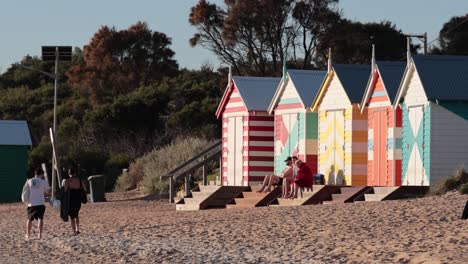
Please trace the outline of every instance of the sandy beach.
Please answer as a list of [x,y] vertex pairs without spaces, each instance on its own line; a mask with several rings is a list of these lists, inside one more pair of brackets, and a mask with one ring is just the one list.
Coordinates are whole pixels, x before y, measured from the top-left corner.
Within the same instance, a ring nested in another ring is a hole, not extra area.
[[453,192],[440,197],[430,197],[412,200],[333,205],[315,205],[296,207],[242,209],[236,210],[219,209],[193,212],[175,211],[175,206],[168,204],[166,200],[141,199],[136,193],[108,194],[109,202],[84,205],[81,213],[82,233],[72,237],[69,224],[61,221],[57,214],[47,207],[44,238],[40,240],[34,237],[27,241],[24,239],[25,209],[21,203],[0,204],[0,263],[135,263],[465,263],[468,259],[468,221],[459,219],[468,196]]

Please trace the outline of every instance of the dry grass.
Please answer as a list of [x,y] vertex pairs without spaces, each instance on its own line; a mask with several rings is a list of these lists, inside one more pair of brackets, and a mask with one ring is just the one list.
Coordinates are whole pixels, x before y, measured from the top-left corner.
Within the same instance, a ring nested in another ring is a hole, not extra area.
[[461,192],[463,194],[467,194],[468,192],[468,173],[463,169],[465,168],[459,168],[453,176],[450,176],[445,178],[438,182],[433,186],[431,188],[430,195],[442,195],[448,192],[453,190],[457,190]]
[[207,147],[211,143],[207,140],[198,138],[179,138],[172,143],[166,146],[148,153],[131,164],[128,173],[122,175],[118,178],[115,190],[118,191],[125,191],[139,187],[144,193],[153,193],[166,194],[168,189],[167,181],[161,181],[160,176],[184,162],[200,152]]

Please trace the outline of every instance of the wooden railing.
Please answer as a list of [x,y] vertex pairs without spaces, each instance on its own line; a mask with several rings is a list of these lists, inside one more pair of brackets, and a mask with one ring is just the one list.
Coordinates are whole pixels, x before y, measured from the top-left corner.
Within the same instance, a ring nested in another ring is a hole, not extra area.
[[221,159],[220,160],[220,173],[222,173],[222,162],[221,158],[222,148],[222,141],[218,140],[204,150],[200,153],[190,159],[177,167],[166,173],[160,176],[161,179],[168,179],[169,183],[169,202],[172,203],[176,193],[175,188],[177,181],[183,178],[185,179],[185,195],[188,195],[190,188],[190,183],[189,179],[198,168],[203,168],[202,174],[203,180],[203,185],[207,185],[207,181],[205,173],[205,165],[209,162],[217,158]]

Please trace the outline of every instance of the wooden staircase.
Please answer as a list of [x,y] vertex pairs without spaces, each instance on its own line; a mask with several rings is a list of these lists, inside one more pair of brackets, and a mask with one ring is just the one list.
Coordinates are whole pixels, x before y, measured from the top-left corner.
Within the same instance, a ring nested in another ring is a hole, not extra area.
[[274,187],[272,191],[267,193],[260,193],[256,192],[262,187],[260,186],[250,186],[249,190],[242,192],[241,197],[237,197],[233,199],[230,203],[225,206],[229,209],[240,208],[251,208],[263,206],[267,206],[271,202],[279,196],[281,195],[281,186]]
[[346,203],[350,203],[354,202],[354,199],[359,196],[363,194],[371,188],[372,187],[361,187],[363,186],[356,187],[348,186],[350,187],[345,186],[341,187],[339,193],[335,193],[331,194],[331,200],[321,202],[324,204],[333,204]]
[[197,210],[201,210],[213,208],[223,208],[234,198],[239,196],[242,192],[247,190],[250,187],[238,186],[219,186],[215,185],[211,186],[209,185],[200,185],[191,191],[189,195],[185,197],[176,203],[176,210],[186,210],[190,211]]

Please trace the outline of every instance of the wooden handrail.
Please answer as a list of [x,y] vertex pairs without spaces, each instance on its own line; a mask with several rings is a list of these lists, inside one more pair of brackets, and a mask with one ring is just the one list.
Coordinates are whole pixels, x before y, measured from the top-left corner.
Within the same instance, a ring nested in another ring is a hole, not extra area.
[[[160,179],[163,179],[171,177],[176,180],[190,171],[192,171],[202,166],[210,161],[215,157],[221,153],[222,149],[222,141],[218,140],[211,145],[200,153],[190,159],[177,167],[166,173],[160,176]],[[204,157],[206,157],[200,161],[197,160]]]

